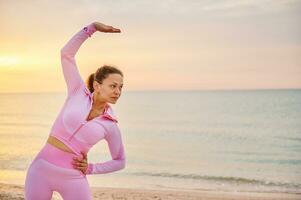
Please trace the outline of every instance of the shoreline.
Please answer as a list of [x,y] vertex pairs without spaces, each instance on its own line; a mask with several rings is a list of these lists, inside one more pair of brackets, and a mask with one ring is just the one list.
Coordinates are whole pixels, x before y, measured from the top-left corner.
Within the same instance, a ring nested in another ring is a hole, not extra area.
[[[124,188],[97,187],[96,187],[91,187],[91,191],[94,199],[111,200],[137,200],[141,199],[154,200],[170,200],[174,199],[179,200],[200,200],[205,199],[214,200],[245,200],[294,200],[301,199],[301,193],[288,193],[266,192],[230,192],[209,190],[195,191],[186,190],[154,189],[146,189]],[[0,183],[0,199],[7,200],[19,200],[24,199],[24,185],[16,185],[12,184]],[[62,199],[59,195],[55,192],[52,199],[57,200]]]

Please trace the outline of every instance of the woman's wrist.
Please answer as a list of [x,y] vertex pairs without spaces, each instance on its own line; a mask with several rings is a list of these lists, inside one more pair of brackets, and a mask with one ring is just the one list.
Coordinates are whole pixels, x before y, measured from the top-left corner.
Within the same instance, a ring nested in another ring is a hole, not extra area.
[[93,33],[97,31],[95,26],[94,23],[89,24],[88,26],[84,27],[84,31],[90,36],[88,37],[91,37]]
[[92,174],[93,170],[93,164],[92,163],[88,163],[88,166],[85,172],[85,174]]

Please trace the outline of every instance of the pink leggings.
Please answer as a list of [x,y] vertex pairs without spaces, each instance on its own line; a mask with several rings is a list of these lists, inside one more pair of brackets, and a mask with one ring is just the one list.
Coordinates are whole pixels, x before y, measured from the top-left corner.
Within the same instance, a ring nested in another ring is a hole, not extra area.
[[54,191],[58,192],[64,200],[91,200],[92,196],[90,191],[89,184],[85,175],[81,171],[74,169],[71,163],[73,161],[72,157],[78,157],[83,158],[79,155],[76,155],[71,153],[65,152],[55,147],[50,144],[46,143],[45,145],[35,158],[29,167],[27,173],[25,183],[25,200],[50,200]]

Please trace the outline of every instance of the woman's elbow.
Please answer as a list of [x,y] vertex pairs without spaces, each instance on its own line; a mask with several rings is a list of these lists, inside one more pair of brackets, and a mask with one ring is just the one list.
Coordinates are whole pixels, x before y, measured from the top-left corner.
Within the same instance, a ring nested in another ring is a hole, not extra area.
[[73,58],[75,55],[75,53],[74,53],[68,49],[65,48],[67,47],[63,47],[60,51],[61,57],[69,57]]
[[120,170],[125,168],[126,166],[126,159],[124,158],[125,159],[121,159],[120,162],[121,163],[120,166]]
[[69,55],[68,51],[63,48],[60,50],[60,53],[63,58],[64,57],[68,56]]
[[62,55],[66,54],[67,51],[66,51],[64,47],[60,50],[60,54]]

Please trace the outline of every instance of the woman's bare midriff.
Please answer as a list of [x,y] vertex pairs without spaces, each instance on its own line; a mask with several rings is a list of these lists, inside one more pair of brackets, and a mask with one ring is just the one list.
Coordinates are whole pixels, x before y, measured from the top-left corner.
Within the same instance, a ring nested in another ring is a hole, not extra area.
[[56,138],[52,136],[49,136],[47,142],[48,143],[61,150],[67,152],[75,154],[71,149],[62,142]]

